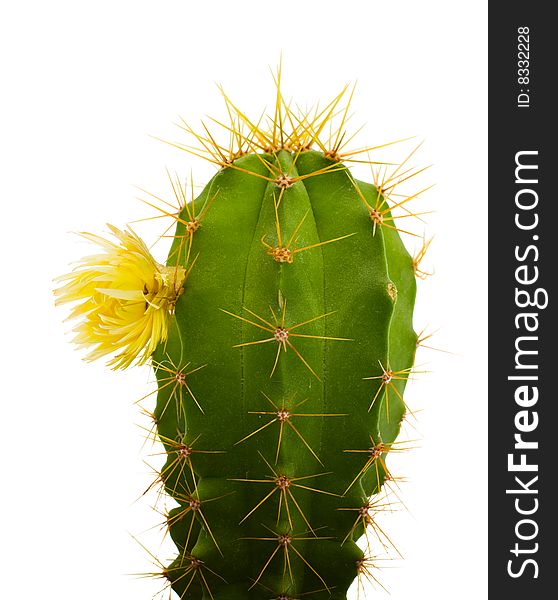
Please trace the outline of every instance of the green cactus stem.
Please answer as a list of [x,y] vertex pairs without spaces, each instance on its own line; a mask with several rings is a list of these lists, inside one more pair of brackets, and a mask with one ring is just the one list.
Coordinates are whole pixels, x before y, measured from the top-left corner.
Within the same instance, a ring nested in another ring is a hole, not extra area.
[[[412,322],[417,277],[426,275],[418,266],[428,244],[413,259],[402,242],[398,218],[415,216],[407,204],[419,194],[401,195],[399,185],[421,172],[404,164],[376,169],[373,184],[354,179],[348,166],[374,149],[346,151],[344,128],[349,108],[340,105],[345,90],[323,109],[301,114],[290,109],[280,92],[280,72],[277,78],[277,103],[268,128],[250,120],[225,96],[231,124],[222,126],[231,136],[231,145],[220,145],[207,128],[202,135],[183,125],[199,144],[184,148],[215,163],[219,170],[196,198],[177,180],[171,182],[180,207],[158,209],[177,223],[166,266],[155,266],[159,277],[134,283],[145,299],[145,308],[161,320],[152,364],[159,384],[153,422],[166,456],[158,481],[178,505],[167,513],[167,525],[179,554],[161,573],[179,598],[199,600],[292,600],[300,598],[344,600],[355,578],[374,580],[374,557],[392,544],[374,518],[384,505],[378,494],[387,480],[395,480],[388,467],[390,453],[406,449],[397,439],[403,418],[410,412],[402,396],[413,367],[417,341]],[[138,292],[115,292],[116,283],[108,282],[94,293],[111,295],[113,302],[137,301]],[[165,289],[167,305],[155,304],[149,298],[159,298]],[[113,320],[125,310],[109,305]],[[356,542],[366,534],[366,552]],[[116,362],[130,364],[130,355]]]

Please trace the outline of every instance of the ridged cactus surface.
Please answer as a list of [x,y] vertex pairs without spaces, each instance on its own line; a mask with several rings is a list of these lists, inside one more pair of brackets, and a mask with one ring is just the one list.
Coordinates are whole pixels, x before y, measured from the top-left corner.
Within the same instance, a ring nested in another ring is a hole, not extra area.
[[[295,117],[278,88],[276,112],[268,129],[253,123],[227,99],[232,145],[226,152],[209,133],[197,136],[203,152],[220,168],[195,200],[177,180],[172,184],[181,204],[177,212],[167,212],[177,222],[166,267],[158,265],[159,289],[171,290],[162,305],[141,276],[134,289],[143,287],[143,311],[163,311],[166,320],[151,361],[159,384],[153,420],[167,459],[159,476],[166,492],[179,504],[167,514],[167,523],[179,555],[162,572],[179,598],[231,600],[317,598],[345,599],[355,577],[374,579],[372,558],[392,542],[374,520],[383,483],[392,477],[387,464],[407,408],[402,394],[413,365],[417,341],[412,324],[417,264],[404,247],[393,209],[406,210],[410,198],[391,194],[398,184],[416,172],[400,165],[369,184],[354,179],[348,166],[352,154],[342,154],[342,126],[323,143],[319,136],[339,109],[340,96],[320,112]],[[104,295],[113,302],[139,302],[115,279],[88,290],[101,307]],[[75,298],[83,273],[58,292],[62,301]],[[122,331],[112,312],[109,320],[97,317],[102,331]],[[136,346],[112,363],[126,367]],[[355,544],[367,529],[366,551]]]

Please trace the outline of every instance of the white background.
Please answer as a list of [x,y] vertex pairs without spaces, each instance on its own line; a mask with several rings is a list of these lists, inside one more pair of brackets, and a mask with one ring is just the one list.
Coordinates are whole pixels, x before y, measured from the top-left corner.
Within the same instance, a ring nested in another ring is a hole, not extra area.
[[[420,449],[401,455],[391,469],[409,479],[402,487],[402,497],[410,510],[390,514],[384,522],[406,559],[376,574],[395,600],[477,599],[486,597],[486,288],[486,2],[289,1],[276,2],[80,1],[21,1],[4,4],[0,15],[1,94],[0,98],[1,290],[2,408],[0,446],[2,545],[0,596],[91,600],[119,598],[149,599],[161,584],[125,575],[152,569],[131,532],[165,560],[173,551],[158,529],[143,533],[162,519],[143,501],[133,504],[151,479],[144,462],[155,449],[142,446],[142,420],[133,402],[148,390],[149,369],[113,374],[101,364],[86,365],[68,341],[63,310],[53,309],[52,279],[90,249],[69,231],[104,231],[106,221],[120,226],[146,214],[134,185],[156,192],[166,192],[165,166],[203,181],[212,169],[151,138],[183,139],[174,124],[180,114],[192,121],[207,114],[224,115],[214,82],[222,82],[232,97],[254,114],[273,99],[268,66],[275,66],[283,51],[285,93],[303,105],[332,96],[344,83],[359,80],[354,102],[355,124],[368,123],[361,139],[369,145],[412,135],[426,139],[419,160],[434,164],[428,177],[438,185],[424,198],[430,230],[436,235],[427,264],[435,266],[435,276],[420,284],[415,328],[440,329],[431,343],[454,354],[426,350],[418,360],[428,371],[409,387],[408,403],[419,410]],[[155,233],[148,227],[140,232],[153,242]],[[381,587],[369,597],[388,598]]]

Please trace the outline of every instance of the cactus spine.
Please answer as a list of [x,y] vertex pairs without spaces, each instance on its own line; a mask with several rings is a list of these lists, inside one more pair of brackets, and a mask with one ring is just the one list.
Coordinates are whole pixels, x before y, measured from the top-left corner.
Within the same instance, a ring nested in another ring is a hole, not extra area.
[[324,143],[319,136],[333,118],[343,94],[312,116],[295,114],[285,103],[278,84],[276,111],[268,130],[254,124],[227,99],[232,145],[227,151],[208,134],[197,135],[201,152],[220,168],[198,197],[186,203],[186,191],[177,181],[172,184],[181,204],[166,269],[184,278],[172,300],[168,327],[151,359],[159,386],[154,417],[158,438],[165,446],[166,462],[159,477],[166,491],[179,504],[166,517],[179,556],[162,572],[179,598],[231,600],[317,598],[345,599],[354,577],[371,577],[371,557],[355,543],[368,529],[372,550],[390,542],[374,523],[375,497],[391,474],[386,463],[389,453],[398,449],[396,439],[407,408],[402,394],[413,365],[418,338],[411,325],[418,267],[403,245],[393,212],[413,198],[392,200],[391,191],[415,172],[399,167],[371,184],[355,180],[347,166],[353,156],[342,152],[346,107],[339,127]]

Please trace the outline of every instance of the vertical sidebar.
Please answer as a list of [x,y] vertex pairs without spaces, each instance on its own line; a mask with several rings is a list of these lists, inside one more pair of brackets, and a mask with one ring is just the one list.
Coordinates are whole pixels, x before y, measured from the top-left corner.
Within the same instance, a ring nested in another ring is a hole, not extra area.
[[557,37],[550,3],[512,1],[502,3],[492,2],[489,8],[489,366],[489,597],[509,600],[548,598],[549,590],[556,589],[558,546],[558,394],[556,382],[558,373],[558,328],[556,316],[558,265],[557,188],[558,184],[557,119]]

